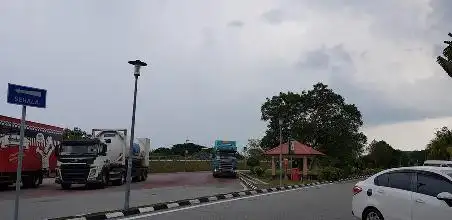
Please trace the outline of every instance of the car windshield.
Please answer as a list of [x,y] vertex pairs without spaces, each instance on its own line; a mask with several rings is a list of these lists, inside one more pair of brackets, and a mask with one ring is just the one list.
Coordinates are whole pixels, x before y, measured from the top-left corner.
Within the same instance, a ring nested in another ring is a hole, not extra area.
[[95,155],[101,152],[102,148],[100,145],[80,145],[76,146],[61,146],[60,153],[62,155]]

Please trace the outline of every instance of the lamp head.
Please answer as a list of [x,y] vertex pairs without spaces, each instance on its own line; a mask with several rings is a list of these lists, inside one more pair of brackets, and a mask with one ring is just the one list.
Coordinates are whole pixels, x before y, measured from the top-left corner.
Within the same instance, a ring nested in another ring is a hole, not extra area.
[[139,60],[134,60],[136,61],[128,61],[129,64],[134,65],[134,74],[136,77],[140,76],[140,68],[143,66],[147,66],[147,64],[146,63]]

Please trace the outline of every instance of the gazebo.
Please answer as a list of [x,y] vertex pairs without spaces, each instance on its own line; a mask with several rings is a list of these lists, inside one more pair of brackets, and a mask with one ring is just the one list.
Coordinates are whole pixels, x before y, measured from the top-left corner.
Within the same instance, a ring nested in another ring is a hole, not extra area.
[[265,155],[273,157],[272,158],[272,171],[276,171],[275,163],[275,159],[278,160],[282,149],[282,155],[283,159],[288,157],[293,158],[302,158],[303,160],[303,166],[302,171],[303,177],[306,177],[308,173],[308,158],[313,158],[317,156],[324,156],[325,154],[316,150],[309,146],[301,143],[297,141],[291,141],[291,154],[287,154],[289,153],[288,148],[288,143],[285,143],[269,150],[265,152]]

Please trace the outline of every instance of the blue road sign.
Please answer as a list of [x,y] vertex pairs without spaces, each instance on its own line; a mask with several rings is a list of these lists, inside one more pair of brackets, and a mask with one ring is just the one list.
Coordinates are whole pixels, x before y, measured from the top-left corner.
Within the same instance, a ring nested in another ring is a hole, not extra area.
[[46,106],[46,95],[47,91],[43,89],[41,89],[29,87],[18,85],[8,83],[7,103],[21,105],[41,108],[45,108]]

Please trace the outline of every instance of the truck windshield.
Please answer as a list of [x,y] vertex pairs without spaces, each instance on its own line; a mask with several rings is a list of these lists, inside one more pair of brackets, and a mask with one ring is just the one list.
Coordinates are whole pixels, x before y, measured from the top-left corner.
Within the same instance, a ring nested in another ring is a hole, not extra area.
[[60,153],[60,155],[96,155],[102,151],[102,147],[98,145],[81,145],[77,146],[61,146]]

